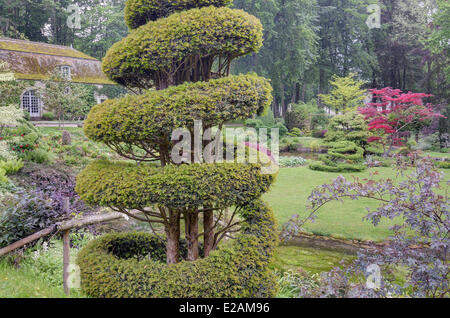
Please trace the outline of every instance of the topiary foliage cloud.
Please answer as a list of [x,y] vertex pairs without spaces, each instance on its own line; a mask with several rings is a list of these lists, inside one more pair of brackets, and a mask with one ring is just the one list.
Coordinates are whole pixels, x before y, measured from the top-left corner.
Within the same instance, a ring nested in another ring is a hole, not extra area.
[[356,172],[365,170],[366,168],[363,162],[364,149],[358,146],[354,142],[348,141],[336,141],[338,142],[331,143],[327,153],[319,156],[319,161],[313,161],[309,166],[310,169],[315,170],[331,172]]
[[[176,86],[172,86],[164,90],[149,90],[141,95],[131,95],[115,100],[109,100],[93,107],[84,124],[84,133],[92,140],[103,142],[117,149],[119,143],[125,143],[149,152],[157,151],[162,147],[175,129],[182,127],[192,129],[195,120],[202,120],[205,125],[209,127],[222,124],[228,121],[250,117],[253,114],[261,114],[272,102],[271,87],[267,79],[253,75],[240,75],[238,76],[231,76],[206,82],[186,83]],[[167,136],[163,140],[161,136]]]
[[[104,58],[102,65],[104,73],[112,80],[122,85],[129,87],[147,88],[154,87],[162,89],[188,81],[207,80],[214,76],[228,75],[230,63],[234,58],[253,52],[257,52],[262,45],[262,25],[257,18],[241,10],[211,6],[198,9],[193,9],[173,14],[168,17],[152,21],[134,30],[125,38],[111,47]],[[215,74],[211,72],[216,56],[218,60]]]
[[[262,44],[262,27],[259,20],[243,11],[227,8],[231,0],[128,0],[125,14],[127,23],[132,30],[126,38],[112,46],[103,60],[103,69],[109,78],[139,93],[108,101],[93,107],[85,123],[84,131],[90,139],[103,142],[123,157],[139,163],[102,161],[91,163],[78,175],[76,190],[86,202],[107,207],[149,223],[151,230],[154,222],[163,226],[165,236],[144,234],[115,234],[94,240],[79,253],[78,262],[82,275],[82,286],[88,295],[100,297],[204,297],[273,296],[276,290],[275,281],[268,268],[276,241],[276,227],[271,210],[260,201],[261,195],[269,189],[275,176],[261,173],[261,165],[235,162],[178,164],[171,160],[172,134],[175,129],[186,128],[192,132],[195,120],[202,120],[203,131],[231,120],[248,118],[254,114],[262,114],[272,103],[271,86],[267,80],[254,74],[229,76],[230,62],[239,56],[258,51]],[[238,236],[232,244],[218,245],[225,235]],[[184,224],[186,244],[180,245],[181,219]],[[160,166],[146,163],[148,158],[160,160]],[[199,233],[199,216],[203,223],[203,232]],[[225,146],[236,147],[236,142],[232,141]],[[188,155],[193,157],[194,147]],[[128,213],[133,209],[141,213]],[[168,265],[162,263],[165,256]]]
[[161,205],[176,209],[191,209],[200,206],[207,206],[217,208],[223,208],[246,203],[256,199],[268,190],[273,180],[273,176],[268,174],[261,174],[259,164],[236,164],[232,163],[210,164],[204,163],[178,166],[170,165],[163,167],[154,167],[144,164],[137,165],[133,163],[121,163],[105,161],[98,161],[91,164],[79,174],[76,190],[81,194],[83,200],[91,204],[105,206],[135,208],[143,208],[155,205]]
[[239,215],[244,219],[241,233],[232,245],[224,246],[213,252],[206,258],[190,262],[184,262],[174,265],[164,265],[164,248],[155,236],[143,233],[127,233],[109,234],[91,242],[78,253],[77,263],[81,269],[81,278],[84,291],[89,295],[100,297],[200,297],[274,297],[277,289],[275,276],[268,269],[277,241],[276,225],[272,210],[260,201],[256,200],[244,206]]

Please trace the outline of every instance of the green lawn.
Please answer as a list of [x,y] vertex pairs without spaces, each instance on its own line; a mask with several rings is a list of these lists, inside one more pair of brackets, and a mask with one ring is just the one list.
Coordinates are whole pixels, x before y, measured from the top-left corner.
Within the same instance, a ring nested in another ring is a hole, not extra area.
[[41,277],[36,275],[35,271],[27,268],[23,269],[16,269],[5,261],[1,261],[0,264],[0,298],[57,298],[66,297],[62,287],[55,287],[51,286]]
[[[306,166],[292,168],[281,168],[276,181],[272,187],[270,192],[264,195],[264,199],[267,200],[272,207],[278,220],[280,226],[285,222],[294,214],[298,214],[305,217],[309,214],[305,208],[307,202],[307,198],[315,187],[325,183],[329,183],[338,176],[342,175],[351,180],[352,175],[357,176],[361,178],[369,176],[369,170],[358,173],[335,173],[315,171],[311,170]],[[376,227],[362,219],[367,213],[365,207],[374,208],[379,204],[368,199],[361,199],[356,201],[346,200],[344,205],[338,202],[331,202],[323,207],[318,213],[318,217],[315,223],[308,223],[305,228],[308,232],[324,235],[330,235],[343,238],[369,240],[379,241],[385,239],[391,232],[387,229],[393,222],[384,220]],[[381,167],[372,169],[379,171],[379,177],[396,179],[396,172],[391,168],[383,168]],[[450,178],[450,170],[441,170],[446,172],[446,179]]]
[[297,271],[302,270],[313,274],[331,270],[333,267],[338,266],[341,260],[349,261],[355,258],[353,256],[335,251],[312,248],[308,248],[295,246],[279,246],[274,261],[273,268],[281,272],[289,270]]
[[[53,240],[53,245],[46,253],[41,250],[40,256],[35,259],[32,258],[32,252],[27,251],[25,259],[18,263],[21,265],[17,268],[13,266],[10,258],[6,257],[0,258],[0,298],[64,298],[68,297],[64,292],[62,284],[63,265],[62,252],[62,242],[59,240]],[[70,297],[85,297],[79,289],[72,289]],[[78,250],[71,248],[71,263],[74,263]]]
[[426,155],[428,155],[435,158],[445,158],[450,159],[450,153],[446,153],[436,152],[427,151],[423,154]]

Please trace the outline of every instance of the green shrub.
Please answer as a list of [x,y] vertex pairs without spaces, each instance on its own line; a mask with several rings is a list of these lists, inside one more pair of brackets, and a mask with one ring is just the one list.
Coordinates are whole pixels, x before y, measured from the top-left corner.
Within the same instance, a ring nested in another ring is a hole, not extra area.
[[126,142],[140,148],[144,139],[148,146],[156,144],[161,140],[160,136],[170,136],[174,130],[180,127],[192,127],[195,120],[201,118],[204,124],[213,126],[238,118],[247,118],[254,113],[261,114],[270,104],[272,100],[270,83],[266,79],[253,75],[237,75],[205,82],[187,83],[176,86],[172,86],[164,90],[150,90],[142,95],[128,95],[124,98],[109,100],[93,107],[84,123],[84,131],[87,137],[93,140],[108,143]]
[[285,123],[287,127],[290,131],[294,128],[305,129],[309,130],[318,127],[325,127],[328,122],[328,117],[323,111],[318,108],[315,100],[312,100],[307,103],[291,104],[290,109],[286,112],[285,117]]
[[378,155],[380,156],[384,154],[384,151],[381,145],[380,144],[368,143],[370,144],[366,144],[364,148],[366,156],[367,155]]
[[61,215],[59,215],[55,208],[57,203],[41,192],[29,193],[21,190],[8,196],[2,197],[0,201],[0,248],[8,245],[36,232],[55,223]]
[[274,128],[278,128],[279,130],[279,136],[281,137],[285,136],[288,132],[288,130],[281,119],[277,118],[275,118],[271,109],[267,108],[264,114],[254,119],[248,119],[245,121],[245,125],[256,129],[263,128],[265,128],[269,130]]
[[160,81],[163,71],[171,72],[174,65],[193,58],[199,54],[204,57],[214,57],[220,55],[224,58],[235,58],[253,52],[257,52],[262,45],[262,26],[260,21],[255,17],[241,10],[222,7],[218,8],[211,6],[198,9],[193,9],[173,14],[168,17],[159,19],[148,23],[130,32],[127,37],[111,46],[102,61],[102,67],[105,74],[112,80],[124,86],[148,88]]
[[51,112],[47,112],[42,114],[42,119],[44,120],[51,121],[55,120],[55,115]]
[[325,129],[321,129],[317,130],[313,130],[312,135],[312,137],[316,138],[320,138],[320,139],[324,138],[326,133],[327,133],[327,130]]
[[77,177],[76,191],[85,202],[97,205],[119,207],[125,206],[130,208],[147,207],[155,204],[175,208],[194,208],[201,206],[228,207],[258,198],[261,194],[267,191],[273,180],[273,175],[260,173],[260,164],[238,164],[232,163],[210,164],[194,164],[177,166],[171,165],[162,168],[144,164],[102,161],[97,161],[88,165]]
[[315,161],[309,164],[309,168],[313,170],[325,171],[332,172],[353,172],[362,171],[366,169],[366,167],[363,163],[363,158],[364,150],[360,147],[358,147],[355,143],[348,141],[339,141],[339,142],[330,143],[330,147],[327,154],[318,156],[320,161]]
[[35,163],[44,164],[48,164],[52,162],[52,157],[50,153],[41,148],[39,148],[32,151],[26,152],[24,156],[21,157],[25,160],[30,161]]
[[16,160],[2,161],[0,161],[0,169],[3,169],[5,172],[5,174],[10,175],[15,173],[19,171],[24,165],[22,160],[20,159]]
[[241,232],[233,243],[221,246],[207,257],[190,262],[182,261],[176,264],[168,265],[164,264],[164,250],[156,237],[146,233],[122,233],[108,234],[92,241],[78,253],[77,262],[81,270],[81,282],[83,290],[92,297],[185,297],[189,298],[206,297],[225,297],[229,298],[246,297],[274,297],[277,291],[276,277],[272,274],[268,266],[277,242],[276,226],[272,210],[258,200],[244,206],[240,213],[243,220]]
[[294,157],[289,156],[283,157],[283,156],[279,158],[279,165],[282,167],[293,167],[305,165],[307,162],[307,160],[301,157]]
[[434,163],[436,167],[443,169],[450,169],[450,161],[435,161]]
[[319,141],[313,140],[310,143],[309,147],[310,147],[312,151],[318,151],[320,147],[319,143],[317,142]]
[[296,137],[300,137],[302,133],[300,129],[296,127],[292,128],[290,132],[288,134],[289,136]]
[[279,130],[279,136],[285,136],[283,135],[287,134],[288,130],[284,124],[281,121],[277,121],[273,127],[270,128],[278,128]]
[[0,166],[0,184],[5,184],[9,183],[9,180],[7,176],[6,175],[6,171],[2,168]]
[[419,150],[426,151],[424,150],[438,151],[440,148],[440,143],[439,136],[438,132],[433,134],[429,135],[422,138],[419,141],[416,145],[411,148],[414,150]]

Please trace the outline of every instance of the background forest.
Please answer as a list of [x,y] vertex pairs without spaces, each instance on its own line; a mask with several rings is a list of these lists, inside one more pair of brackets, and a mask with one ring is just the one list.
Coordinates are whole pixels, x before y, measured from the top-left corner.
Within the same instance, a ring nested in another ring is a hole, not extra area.
[[[234,6],[258,17],[264,26],[264,46],[260,52],[238,60],[233,65],[233,72],[238,74],[254,71],[271,79],[274,90],[274,112],[275,118],[285,114],[289,103],[307,102],[314,98],[321,107],[321,101],[317,97],[330,91],[330,80],[334,74],[343,77],[353,73],[366,83],[364,88],[384,87],[388,86],[402,90],[428,93],[434,95],[431,102],[438,106],[448,99],[449,90],[447,78],[449,73],[448,32],[448,2],[441,0],[267,0],[262,1],[248,0],[234,0]],[[111,45],[126,36],[128,31],[123,18],[125,0],[0,0],[0,33],[4,36],[71,46],[100,60]],[[366,23],[368,17],[367,6],[374,3],[381,6],[381,27],[369,29]],[[66,22],[68,18],[75,22],[75,10],[66,10],[73,3],[80,8],[80,28],[69,28]]]

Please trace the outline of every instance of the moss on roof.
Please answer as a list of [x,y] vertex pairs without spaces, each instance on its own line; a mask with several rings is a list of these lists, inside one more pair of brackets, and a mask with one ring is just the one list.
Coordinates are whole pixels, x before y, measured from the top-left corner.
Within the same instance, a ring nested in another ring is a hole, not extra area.
[[75,58],[80,58],[92,60],[96,60],[96,59],[85,54],[70,47],[34,42],[29,41],[19,40],[4,38],[0,38],[0,49],[14,51],[33,53],[62,56],[70,57]]
[[[92,77],[72,77],[70,82],[79,83],[91,84],[110,85],[117,85],[117,83],[111,81],[106,78]],[[40,74],[32,74],[14,73],[15,79],[20,80],[48,80],[49,76],[48,75]]]
[[[80,52],[68,47],[58,46],[41,43],[0,38],[0,61],[6,61],[9,66],[10,72],[14,73],[16,79],[23,80],[47,80],[55,69],[62,65],[70,66],[72,81],[76,83],[118,85],[109,80],[101,70],[101,62]],[[31,45],[26,49],[16,50],[12,50],[11,44],[16,48],[20,48],[27,45]],[[51,50],[60,49],[59,54],[52,54]],[[36,52],[38,48],[41,52]]]

